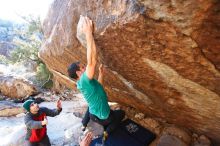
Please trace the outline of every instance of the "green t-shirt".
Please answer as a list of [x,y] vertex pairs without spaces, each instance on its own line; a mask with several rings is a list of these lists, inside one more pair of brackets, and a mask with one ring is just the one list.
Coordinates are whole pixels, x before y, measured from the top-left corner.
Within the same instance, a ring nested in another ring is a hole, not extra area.
[[86,74],[86,72],[85,71],[77,82],[77,88],[83,95],[88,104],[89,108],[89,112],[92,114],[96,116],[100,119],[107,119],[109,115],[110,111],[110,108],[108,104],[106,92],[104,91],[103,87],[97,80],[93,79],[90,80]]

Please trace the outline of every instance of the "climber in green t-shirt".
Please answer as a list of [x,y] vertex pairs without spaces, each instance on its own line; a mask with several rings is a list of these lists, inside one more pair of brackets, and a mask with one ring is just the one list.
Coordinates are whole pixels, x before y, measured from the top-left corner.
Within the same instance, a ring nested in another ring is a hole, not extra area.
[[83,17],[83,23],[82,30],[86,37],[87,47],[87,64],[86,66],[78,62],[73,63],[69,66],[68,71],[69,77],[76,80],[77,88],[83,95],[88,104],[88,109],[82,121],[84,131],[90,119],[90,118],[94,121],[104,126],[103,141],[104,142],[110,133],[114,131],[114,130],[120,123],[124,117],[125,115],[124,111],[120,110],[116,110],[112,111],[109,106],[108,103],[108,99],[105,91],[102,85],[103,81],[103,76],[104,70],[103,65],[100,65],[99,70],[99,75],[98,80],[94,79],[95,70],[97,61],[96,45],[93,36],[93,24],[91,20],[87,17]]

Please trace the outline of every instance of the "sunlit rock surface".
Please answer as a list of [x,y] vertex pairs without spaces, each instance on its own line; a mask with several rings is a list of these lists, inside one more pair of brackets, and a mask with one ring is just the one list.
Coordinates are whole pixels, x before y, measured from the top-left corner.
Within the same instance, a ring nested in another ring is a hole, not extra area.
[[74,61],[80,60],[82,63],[86,63],[86,50],[79,42],[76,37],[76,30],[78,21],[81,15],[86,15],[93,20],[95,29],[94,34],[98,52],[98,62],[107,66],[107,72],[105,76],[105,87],[110,100],[126,105],[134,107],[151,116],[163,118],[169,122],[188,128],[193,131],[206,135],[215,141],[220,142],[220,75],[219,71],[220,67],[220,1],[216,0],[186,0],[182,1],[172,0],[157,0],[153,1],[145,0],[120,0],[116,1],[108,0],[62,0],[64,1],[55,0],[44,23],[44,33],[46,38],[39,55],[54,74],[57,81],[71,88],[74,88],[74,82],[69,80],[67,76],[67,66]]

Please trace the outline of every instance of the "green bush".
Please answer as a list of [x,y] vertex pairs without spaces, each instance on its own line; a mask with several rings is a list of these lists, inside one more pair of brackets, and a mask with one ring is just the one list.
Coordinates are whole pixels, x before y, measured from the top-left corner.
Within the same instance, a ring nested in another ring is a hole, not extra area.
[[42,86],[42,87],[46,87],[47,88],[52,87],[52,84],[50,85],[47,84],[52,81],[51,78],[52,78],[52,74],[50,72],[47,68],[45,64],[41,63],[40,63],[37,68],[37,72],[36,77],[38,81],[39,81]]
[[17,36],[13,39],[13,43],[17,46],[10,54],[10,59],[13,63],[27,61],[31,60],[36,62],[41,63],[40,59],[38,57],[38,52],[40,48],[42,43],[43,33],[41,27],[41,25],[40,18],[35,18],[28,16],[30,17],[22,17],[23,19],[27,21],[27,25],[24,25],[21,30],[21,28],[17,29],[14,30],[16,35]]
[[6,56],[0,54],[0,63],[3,64],[9,64],[10,62],[6,57]]
[[[11,63],[26,62],[32,61],[36,62],[38,66],[37,68],[36,77],[37,81],[35,82],[34,80],[34,82],[43,87],[51,87],[47,85],[47,82],[51,82],[52,75],[46,66],[38,56],[38,53],[42,43],[43,37],[43,33],[41,25],[40,18],[35,18],[31,16],[27,16],[29,17],[22,17],[27,23],[27,25],[25,25],[20,29],[15,30],[16,36],[18,36],[13,39],[13,43],[17,46],[14,50],[10,52],[10,56],[9,60]],[[4,57],[0,58],[0,62],[7,62]]]

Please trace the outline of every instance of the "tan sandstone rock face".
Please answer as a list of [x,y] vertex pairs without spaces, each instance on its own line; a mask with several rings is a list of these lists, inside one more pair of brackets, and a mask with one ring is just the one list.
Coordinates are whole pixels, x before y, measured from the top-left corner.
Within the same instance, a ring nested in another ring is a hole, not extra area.
[[23,79],[12,77],[14,76],[6,76],[2,75],[4,76],[0,76],[0,92],[4,95],[11,98],[24,98],[37,93],[37,89],[29,82]]
[[207,135],[214,140],[220,142],[220,75],[219,71],[220,67],[220,1],[216,0],[186,0],[182,1],[174,0],[156,0],[152,1],[148,0],[120,0],[116,1],[108,0],[62,0],[64,1],[55,0],[44,23],[44,31],[46,39],[39,55],[55,75],[56,80],[65,85],[71,88],[75,88],[74,83],[67,78],[67,66],[74,61],[80,60],[82,63],[86,63],[86,50],[79,42],[76,37],[76,31],[77,25],[80,15],[86,15],[94,21],[95,29],[94,33],[98,51],[98,61],[107,66],[107,72],[105,78],[105,88],[111,101],[134,107],[151,116],[163,118],[168,121],[190,129],[201,134]]
[[24,109],[20,106],[16,105],[16,104],[9,101],[0,101],[0,117],[7,117],[14,116],[19,114],[24,113]]

